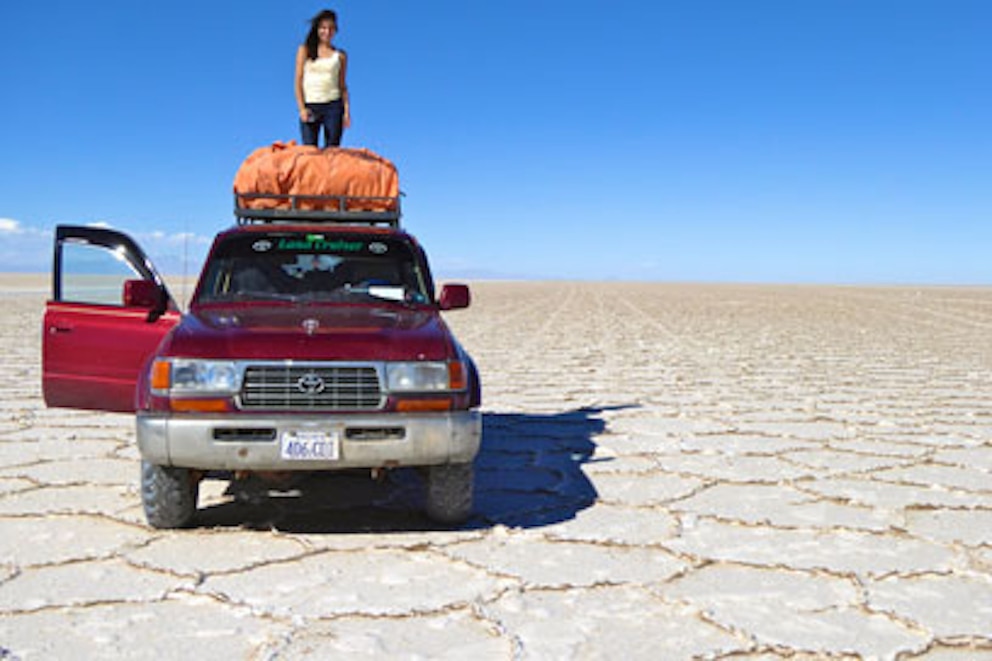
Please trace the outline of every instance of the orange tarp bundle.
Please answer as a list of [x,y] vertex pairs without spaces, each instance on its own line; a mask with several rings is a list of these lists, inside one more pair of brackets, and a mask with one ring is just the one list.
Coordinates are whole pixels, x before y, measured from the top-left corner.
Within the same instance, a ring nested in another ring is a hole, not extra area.
[[[375,211],[396,210],[399,191],[398,174],[392,162],[367,149],[344,148],[336,147],[321,149],[314,146],[297,145],[294,140],[287,143],[279,142],[257,149],[245,159],[235,176],[234,187],[238,206],[253,209],[270,209],[291,208],[290,196],[343,196],[367,199],[348,199],[345,208],[349,210],[371,210]],[[304,210],[339,210],[339,200],[316,200],[303,197],[296,201],[296,208]],[[247,194],[262,194],[281,196],[256,198],[241,196]],[[366,198],[392,198],[389,200],[371,200]]]

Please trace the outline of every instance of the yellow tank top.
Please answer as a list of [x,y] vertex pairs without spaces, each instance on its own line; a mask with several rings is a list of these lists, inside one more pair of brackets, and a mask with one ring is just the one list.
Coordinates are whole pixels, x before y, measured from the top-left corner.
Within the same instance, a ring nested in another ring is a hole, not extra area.
[[341,57],[339,51],[335,51],[331,56],[314,60],[307,59],[304,64],[303,79],[303,85],[304,99],[306,103],[327,103],[341,98],[340,81]]

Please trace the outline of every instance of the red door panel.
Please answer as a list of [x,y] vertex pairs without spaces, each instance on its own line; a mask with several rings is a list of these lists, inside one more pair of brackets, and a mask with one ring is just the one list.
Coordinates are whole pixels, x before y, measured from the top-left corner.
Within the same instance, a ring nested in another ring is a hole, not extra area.
[[[42,330],[43,393],[47,406],[123,412],[134,412],[138,377],[164,336],[179,322],[181,315],[169,295],[163,281],[143,252],[127,235],[110,229],[60,225],[56,230],[51,299],[46,304]],[[146,280],[149,293],[159,292],[160,296],[136,305],[126,299],[125,292],[135,290],[133,280]]]
[[43,391],[47,406],[126,412],[133,412],[135,408],[135,389],[138,375],[166,333],[179,322],[180,315],[174,311],[168,311],[152,323],[147,321],[148,310],[70,303],[48,302],[46,308],[43,328],[45,335],[43,346]]

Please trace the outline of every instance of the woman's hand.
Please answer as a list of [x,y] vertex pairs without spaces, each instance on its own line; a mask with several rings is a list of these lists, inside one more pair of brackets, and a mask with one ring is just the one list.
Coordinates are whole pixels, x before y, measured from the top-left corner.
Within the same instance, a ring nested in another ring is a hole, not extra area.
[[299,112],[300,120],[305,123],[310,123],[314,122],[312,112],[310,109],[303,107]]

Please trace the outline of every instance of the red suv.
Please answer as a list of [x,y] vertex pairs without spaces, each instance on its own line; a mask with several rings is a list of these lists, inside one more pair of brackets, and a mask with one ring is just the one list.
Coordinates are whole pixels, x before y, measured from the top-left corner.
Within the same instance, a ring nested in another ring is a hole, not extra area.
[[151,262],[129,236],[107,229],[59,225],[55,240],[52,298],[45,307],[43,352],[43,392],[49,406],[136,413],[137,440],[142,458],[141,493],[148,523],[161,529],[188,526],[195,516],[199,481],[207,477],[279,479],[289,471],[379,470],[409,466],[423,467],[427,515],[445,524],[462,523],[472,512],[473,462],[481,443],[480,384],[476,366],[442,319],[440,312],[469,306],[468,286],[449,283],[437,296],[425,253],[415,239],[399,228],[398,212],[254,212],[239,209],[239,224],[216,236],[186,313],[181,313]]

